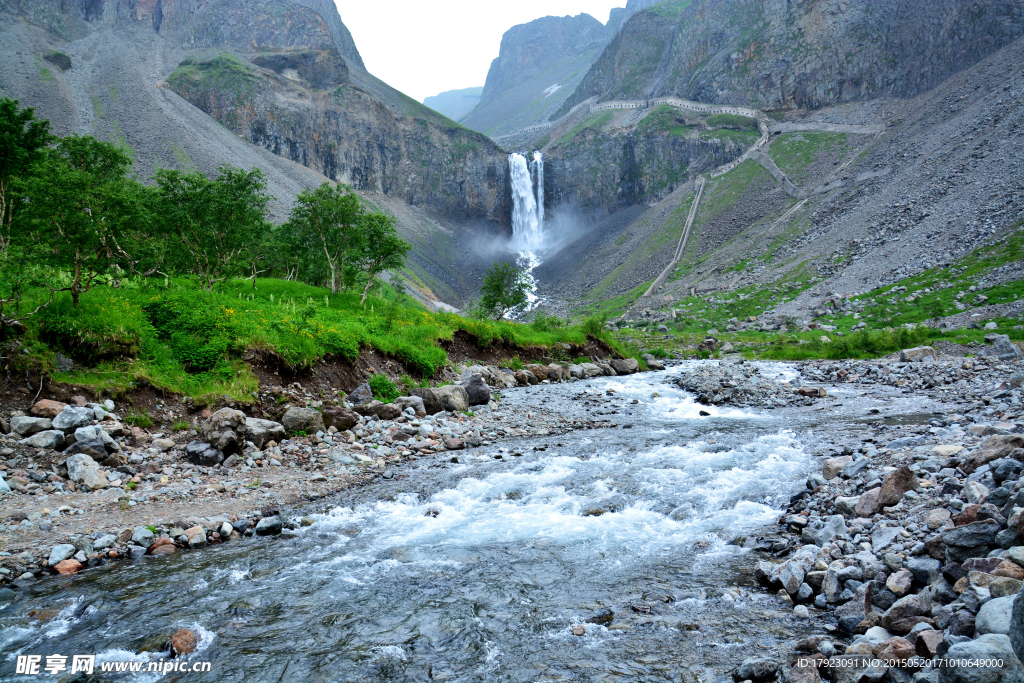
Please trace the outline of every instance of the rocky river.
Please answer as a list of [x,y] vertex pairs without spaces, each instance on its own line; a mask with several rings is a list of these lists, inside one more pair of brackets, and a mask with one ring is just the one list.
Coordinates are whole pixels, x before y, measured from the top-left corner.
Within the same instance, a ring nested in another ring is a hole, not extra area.
[[[101,566],[77,575],[32,583],[0,611],[3,680],[39,680],[12,674],[18,654],[97,654],[97,662],[163,660],[170,634],[185,628],[198,638],[191,659],[212,662],[208,673],[106,674],[96,678],[49,677],[53,680],[328,681],[730,681],[743,660],[786,660],[797,642],[847,641],[830,609],[799,607],[757,582],[766,556],[784,557],[794,547],[754,541],[777,534],[786,507],[820,478],[821,460],[884,419],[888,425],[923,425],[951,408],[940,396],[879,384],[820,383],[824,394],[770,409],[723,402],[704,405],[678,386],[681,373],[693,373],[696,363],[683,363],[660,372],[527,387],[502,392],[507,409],[537,407],[604,427],[549,436],[518,437],[409,462],[392,474],[292,513],[304,524],[277,537],[249,537],[196,552]],[[799,383],[793,365],[756,363],[758,379]]]

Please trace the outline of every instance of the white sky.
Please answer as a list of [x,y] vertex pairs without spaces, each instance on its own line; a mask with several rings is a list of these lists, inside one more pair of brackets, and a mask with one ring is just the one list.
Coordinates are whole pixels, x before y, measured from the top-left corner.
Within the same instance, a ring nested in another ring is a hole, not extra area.
[[390,85],[419,101],[444,91],[484,85],[489,64],[498,54],[502,34],[514,25],[522,24],[544,16],[561,16],[587,13],[606,24],[611,8],[625,6],[627,0],[516,0],[512,2],[497,2],[490,0],[335,0],[342,20],[351,32],[368,71]]

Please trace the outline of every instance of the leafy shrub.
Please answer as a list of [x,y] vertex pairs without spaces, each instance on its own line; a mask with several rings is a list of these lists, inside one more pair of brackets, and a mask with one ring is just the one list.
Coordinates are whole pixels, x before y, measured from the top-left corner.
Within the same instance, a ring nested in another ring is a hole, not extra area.
[[78,307],[73,306],[70,296],[61,296],[39,316],[39,336],[42,341],[62,350],[71,357],[83,364],[93,364],[104,360],[136,358],[142,348],[144,335],[153,332],[141,309],[113,292],[104,296],[85,296]]
[[153,420],[146,410],[139,412],[133,411],[124,416],[124,422],[128,423],[128,424],[145,429],[151,428],[154,424]]
[[499,367],[515,371],[524,369],[525,366],[522,360],[518,357],[511,357],[513,358],[505,359],[499,362]]
[[582,322],[581,326],[585,333],[591,336],[598,337],[604,332],[604,328],[607,322],[607,315],[594,315],[589,317],[588,317]]
[[384,374],[377,374],[370,378],[368,383],[373,393],[374,397],[384,403],[391,403],[401,395],[395,384]]

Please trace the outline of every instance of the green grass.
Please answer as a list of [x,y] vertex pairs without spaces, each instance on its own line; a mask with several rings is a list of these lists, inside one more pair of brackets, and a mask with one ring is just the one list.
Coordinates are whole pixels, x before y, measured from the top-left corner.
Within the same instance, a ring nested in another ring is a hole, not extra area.
[[[64,295],[41,314],[29,319],[23,362],[35,362],[52,371],[54,379],[120,395],[144,381],[162,390],[193,397],[202,406],[225,396],[240,402],[252,402],[259,382],[243,356],[252,352],[269,361],[296,369],[308,368],[323,358],[354,361],[362,348],[372,348],[399,360],[413,373],[428,379],[448,363],[448,356],[439,343],[462,329],[475,337],[482,348],[503,342],[519,346],[550,348],[554,343],[586,344],[588,333],[615,342],[601,328],[586,324],[551,324],[540,327],[506,321],[475,320],[445,313],[432,313],[388,286],[377,288],[362,307],[355,291],[334,295],[325,289],[282,280],[259,279],[255,290],[249,280],[230,281],[214,292],[201,291],[191,279],[146,280],[124,279],[118,289],[101,286],[83,295],[78,308]],[[75,359],[77,365],[70,373],[53,372],[53,356],[58,351]]]
[[395,384],[386,375],[380,374],[375,374],[368,382],[373,394],[374,398],[384,403],[391,403],[402,394]]
[[845,155],[848,149],[847,135],[827,132],[800,132],[780,135],[769,147],[768,153],[782,171],[795,182],[803,178],[805,169],[818,160],[829,154]]
[[676,17],[690,5],[693,0],[670,0],[644,10],[658,16],[670,18]]
[[611,121],[613,115],[613,111],[605,111],[592,114],[577,124],[555,142],[556,145],[563,145],[569,142],[584,130],[590,128],[599,129]]
[[236,103],[240,103],[269,87],[253,68],[234,54],[227,52],[222,52],[206,59],[189,57],[183,61],[167,80],[172,89],[179,93],[197,90],[212,93],[230,93],[234,96]]
[[714,114],[707,117],[706,121],[707,125],[713,128],[731,128],[739,130],[757,130],[757,123],[754,118],[730,114]]
[[638,132],[644,135],[660,133],[666,133],[678,137],[685,137],[693,131],[692,127],[686,125],[686,119],[680,115],[678,111],[670,105],[665,104],[658,107],[645,116],[637,126]]

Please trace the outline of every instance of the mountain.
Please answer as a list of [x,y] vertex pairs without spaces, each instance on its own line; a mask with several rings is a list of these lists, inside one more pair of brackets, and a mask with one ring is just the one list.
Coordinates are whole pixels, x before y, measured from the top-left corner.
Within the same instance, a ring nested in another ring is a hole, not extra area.
[[491,63],[479,106],[461,122],[473,129],[497,137],[547,119],[574,90],[611,36],[602,23],[586,13],[575,16],[545,17],[511,28],[503,35],[498,57]]
[[483,90],[483,86],[463,89],[447,91],[434,96],[425,98],[423,104],[437,112],[457,122],[475,108],[480,101]]
[[400,93],[366,72],[355,43],[329,0],[0,0],[0,96],[13,97],[51,121],[55,134],[84,133],[130,146],[139,178],[148,179],[157,168],[194,168],[210,173],[224,163],[248,169],[258,167],[266,173],[274,219],[284,219],[297,192],[330,179],[349,184],[374,205],[399,217],[402,235],[415,245],[410,264],[418,286],[457,304],[476,293],[478,268],[459,261],[470,250],[460,245],[509,230],[511,207],[506,153],[481,134],[469,130]]
[[[389,195],[455,220],[482,221],[497,230],[510,223],[505,154],[484,136],[463,128],[367,74],[354,42],[331,0],[68,0],[59,4],[37,0],[2,0],[0,84],[4,92],[34,106],[61,132],[77,131],[125,140],[135,153],[137,171],[146,178],[157,166],[195,165],[206,170],[232,155],[208,143],[209,122],[198,123],[186,103],[209,115],[233,134],[278,156],[361,190]],[[56,54],[66,56],[66,68],[46,60]]]
[[817,108],[881,97],[913,97],[932,88],[1022,35],[1024,28],[1024,6],[1017,0],[936,0],[925,3],[914,0],[671,0],[635,13],[598,58],[571,97],[561,107],[559,115],[592,96],[603,100],[673,95],[704,102],[747,104],[767,109]]

